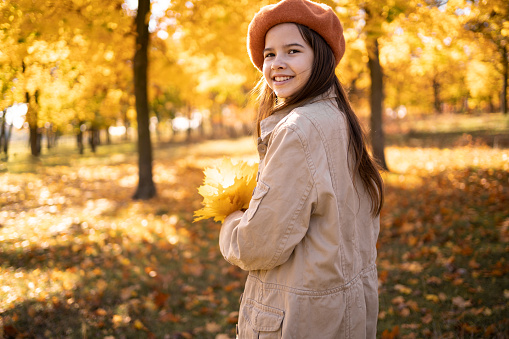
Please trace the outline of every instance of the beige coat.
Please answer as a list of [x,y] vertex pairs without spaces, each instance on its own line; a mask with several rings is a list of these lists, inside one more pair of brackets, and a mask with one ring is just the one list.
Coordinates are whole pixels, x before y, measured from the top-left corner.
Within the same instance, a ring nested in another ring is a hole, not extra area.
[[295,108],[276,113],[262,121],[259,142],[260,163],[257,184],[247,212],[237,211],[226,218],[220,233],[220,249],[227,261],[249,272],[240,307],[238,330],[240,339],[257,338],[321,338],[375,338],[378,309],[377,272],[375,264],[376,256],[376,243],[379,231],[379,218],[371,218],[371,202],[357,176],[355,190],[347,159],[348,131],[346,117],[338,109],[333,95],[329,92]]

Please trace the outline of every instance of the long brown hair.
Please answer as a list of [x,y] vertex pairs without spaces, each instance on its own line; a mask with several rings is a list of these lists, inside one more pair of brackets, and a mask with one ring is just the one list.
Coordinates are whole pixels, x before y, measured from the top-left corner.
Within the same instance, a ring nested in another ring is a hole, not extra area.
[[349,162],[352,160],[349,156],[353,156],[353,173],[358,172],[363,185],[370,197],[372,204],[371,212],[373,217],[379,215],[384,201],[383,181],[379,171],[380,167],[367,151],[364,132],[356,115],[351,106],[344,89],[335,73],[335,58],[330,47],[319,34],[304,25],[296,24],[304,40],[313,50],[314,56],[310,78],[301,90],[281,103],[277,99],[276,95],[270,88],[262,76],[254,90],[258,93],[258,112],[256,121],[258,134],[260,136],[260,122],[267,117],[288,106],[298,104],[306,100],[322,94],[333,88],[336,93],[336,100],[340,111],[344,113],[348,122],[349,135],[348,150]]

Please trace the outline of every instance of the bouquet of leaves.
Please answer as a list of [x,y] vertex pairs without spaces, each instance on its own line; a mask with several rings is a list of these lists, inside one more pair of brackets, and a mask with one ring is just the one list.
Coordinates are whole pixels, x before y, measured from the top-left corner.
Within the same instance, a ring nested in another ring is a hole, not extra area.
[[202,208],[194,213],[195,221],[212,218],[216,221],[223,222],[228,215],[238,210],[247,209],[252,196],[252,193],[256,185],[256,175],[258,168],[258,164],[250,164],[245,161],[234,162],[230,159],[224,158],[215,166],[204,170],[205,177],[203,185],[198,188],[198,192],[203,197]]

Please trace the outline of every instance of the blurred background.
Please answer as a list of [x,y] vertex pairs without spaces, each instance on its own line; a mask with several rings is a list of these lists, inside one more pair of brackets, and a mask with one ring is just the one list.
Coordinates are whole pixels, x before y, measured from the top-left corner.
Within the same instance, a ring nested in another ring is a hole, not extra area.
[[[58,141],[72,138],[82,153],[84,146],[135,138],[137,125],[133,65],[137,34],[135,21],[138,5],[136,0],[121,1],[69,0],[59,1],[5,0],[0,3],[1,24],[0,79],[0,114],[2,145],[5,150],[10,142],[31,140],[31,153],[37,157],[46,148],[56,146]],[[504,0],[481,1],[446,0],[398,1],[339,1],[323,1],[333,7],[342,21],[347,42],[346,54],[336,72],[347,89],[358,114],[365,117],[382,114],[389,125],[390,121],[450,114],[461,116],[485,113],[507,112],[508,46],[509,25],[507,4]],[[204,1],[154,0],[146,20],[150,34],[147,65],[148,117],[151,134],[159,140],[167,141],[181,134],[189,140],[193,134],[205,138],[243,135],[252,130],[253,109],[250,92],[260,75],[250,63],[246,49],[246,34],[249,21],[261,6],[275,1],[238,1],[216,0]],[[383,103],[373,105],[369,100],[378,93]]]
[[[203,181],[203,169],[225,156],[237,160],[257,160],[253,121],[256,109],[251,91],[261,75],[250,63],[245,45],[248,24],[260,7],[277,1],[225,0],[0,0],[0,338],[234,338],[240,297],[247,273],[225,262],[216,244],[220,225],[210,220],[193,223],[193,212],[202,207],[197,188]],[[509,338],[509,117],[507,113],[509,6],[506,0],[326,0],[343,23],[347,52],[336,70],[367,133],[372,152],[385,169],[386,201],[381,217],[378,258],[380,303],[378,337],[385,338]]]

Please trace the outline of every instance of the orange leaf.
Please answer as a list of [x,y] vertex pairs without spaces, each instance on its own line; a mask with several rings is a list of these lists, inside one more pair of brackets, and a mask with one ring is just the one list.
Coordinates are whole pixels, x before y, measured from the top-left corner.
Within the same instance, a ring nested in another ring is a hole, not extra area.
[[230,292],[235,289],[239,288],[241,284],[239,281],[233,281],[232,283],[225,285],[223,289],[227,292]]
[[164,305],[169,296],[169,294],[164,293],[160,292],[156,292],[156,293],[154,296],[154,303],[158,306],[156,307],[162,308]]
[[385,283],[386,282],[388,278],[389,272],[385,270],[379,272],[379,280],[383,283]]
[[232,312],[228,315],[227,322],[230,324],[236,324],[238,322],[238,318],[239,312],[235,311],[233,312]]
[[464,300],[461,296],[457,296],[457,297],[452,298],[452,303],[459,308],[465,308],[471,306],[471,301],[469,300]]
[[404,303],[404,297],[402,296],[398,296],[394,298],[391,301],[392,304],[398,305]]
[[207,332],[211,333],[215,333],[220,331],[221,330],[221,326],[214,322],[208,322],[205,327]]
[[405,307],[403,308],[399,311],[399,315],[403,317],[407,317],[409,316],[411,312],[410,312],[409,308]]
[[467,332],[472,334],[474,333],[478,333],[480,330],[477,326],[471,325],[465,323],[461,325],[461,328]]
[[480,264],[476,262],[476,261],[473,257],[469,262],[468,264],[470,268],[477,269],[480,267]]
[[397,325],[393,327],[391,331],[390,331],[387,329],[382,332],[381,338],[384,339],[394,339],[398,337],[400,332],[399,327],[398,325]]
[[112,320],[114,327],[118,327],[122,322],[123,321],[123,317],[119,315],[115,314],[114,316],[113,314]]
[[429,284],[439,285],[442,284],[442,280],[440,278],[433,276],[432,276],[426,280],[426,283]]
[[412,300],[408,300],[406,303],[409,308],[415,312],[419,311],[419,308],[417,302],[416,302]]
[[99,316],[103,316],[107,315],[107,311],[101,308],[97,309],[95,313]]
[[424,317],[421,318],[421,319],[424,324],[429,324],[433,319],[433,315],[432,317],[431,313],[426,314]]
[[181,317],[170,312],[164,314],[159,317],[159,320],[163,322],[169,322],[178,323],[181,321]]

